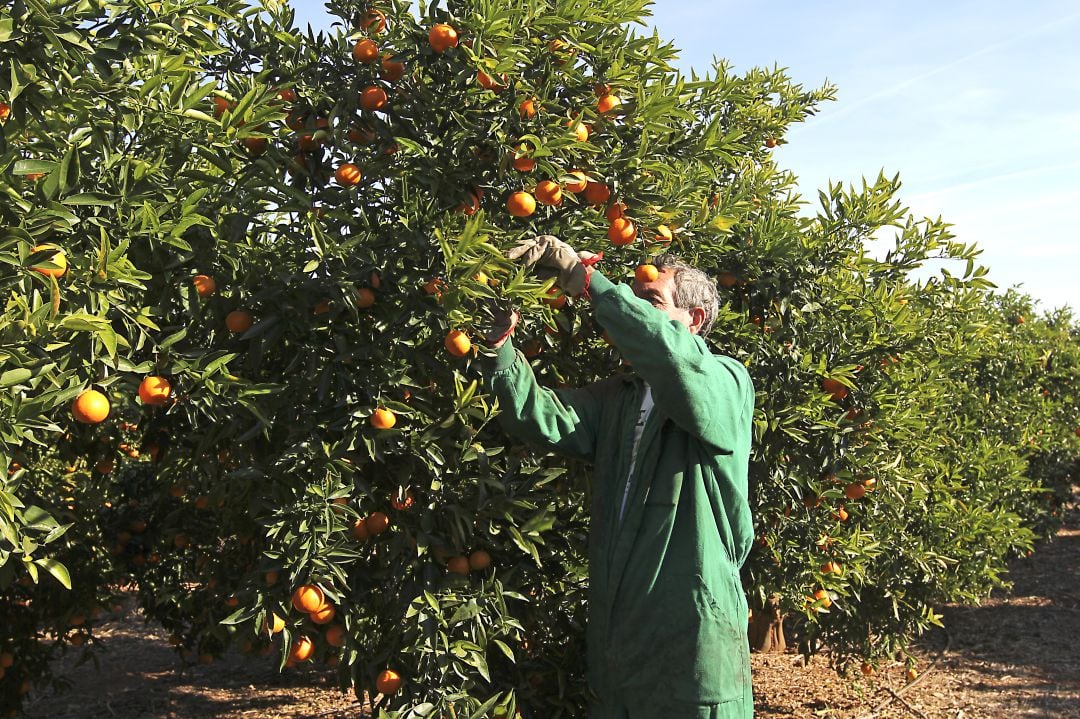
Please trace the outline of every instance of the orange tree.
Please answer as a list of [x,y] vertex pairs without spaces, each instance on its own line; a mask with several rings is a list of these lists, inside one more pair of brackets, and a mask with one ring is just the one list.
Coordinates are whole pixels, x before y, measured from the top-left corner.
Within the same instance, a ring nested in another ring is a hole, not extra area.
[[[24,71],[6,92],[4,246],[5,278],[3,462],[22,466],[4,486],[4,602],[60,607],[55,585],[34,583],[34,566],[62,575],[59,542],[101,558],[71,583],[108,606],[111,586],[133,580],[144,610],[163,623],[186,660],[211,662],[230,647],[277,655],[283,666],[324,660],[388,717],[442,714],[576,716],[583,707],[588,469],[510,443],[495,427],[475,338],[494,305],[515,304],[526,311],[517,339],[547,385],[580,384],[621,369],[585,308],[516,271],[501,254],[520,237],[548,231],[605,254],[604,271],[623,280],[655,253],[670,249],[718,276],[724,304],[712,342],[747,363],[760,393],[751,473],[760,540],[745,571],[758,644],[779,643],[784,615],[807,653],[827,641],[841,660],[895,656],[912,636],[934,622],[936,602],[975,600],[998,582],[1008,552],[1028,550],[1049,511],[1042,482],[1062,481],[1078,440],[1060,429],[1075,418],[1076,330],[1067,314],[1018,325],[1008,314],[1025,299],[992,300],[973,248],[956,242],[942,222],[909,219],[894,179],[822,192],[816,215],[794,193],[795,178],[774,164],[788,126],[812,113],[833,91],[802,89],[777,70],[733,74],[724,63],[703,79],[675,72],[671,44],[630,33],[647,2],[450,2],[443,6],[331,1],[340,23],[330,35],[299,33],[287,7],[165,2],[31,5],[0,46]],[[29,627],[56,624],[55,611],[32,614],[0,643],[30,655]],[[45,665],[42,659],[1,685],[8,706]],[[894,227],[897,247],[883,260],[866,255],[864,242]],[[926,281],[913,271],[941,258],[965,271]],[[1052,418],[1055,428],[1032,444],[1024,430]],[[988,413],[978,382],[996,399]],[[1052,393],[1027,396],[1033,381]]]

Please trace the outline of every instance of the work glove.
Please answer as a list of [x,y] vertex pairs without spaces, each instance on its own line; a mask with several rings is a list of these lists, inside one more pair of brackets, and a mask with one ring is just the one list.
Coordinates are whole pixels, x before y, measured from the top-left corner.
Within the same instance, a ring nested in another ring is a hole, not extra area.
[[566,243],[551,235],[542,235],[530,240],[523,240],[506,254],[509,259],[520,262],[529,267],[535,266],[535,274],[542,279],[555,278],[555,284],[567,294],[573,297],[581,295],[588,286],[588,271],[586,265],[595,256],[590,253],[578,253]]
[[492,318],[489,326],[483,330],[482,335],[485,342],[490,348],[497,349],[512,335],[520,317],[519,313],[512,309],[499,307],[492,310]]

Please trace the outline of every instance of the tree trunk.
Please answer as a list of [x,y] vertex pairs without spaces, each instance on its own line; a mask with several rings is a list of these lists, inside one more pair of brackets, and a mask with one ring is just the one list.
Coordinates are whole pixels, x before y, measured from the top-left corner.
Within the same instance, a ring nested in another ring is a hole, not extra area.
[[754,609],[748,632],[750,648],[753,652],[774,653],[782,653],[787,649],[783,631],[783,618],[779,608],[779,597],[771,597],[764,607]]

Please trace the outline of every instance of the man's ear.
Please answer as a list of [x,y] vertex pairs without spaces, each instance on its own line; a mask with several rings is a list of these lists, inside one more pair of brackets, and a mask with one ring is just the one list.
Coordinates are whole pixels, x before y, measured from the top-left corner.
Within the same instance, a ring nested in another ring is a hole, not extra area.
[[690,317],[689,331],[690,330],[692,334],[699,334],[705,322],[706,316],[705,310],[701,307],[693,307],[688,310]]

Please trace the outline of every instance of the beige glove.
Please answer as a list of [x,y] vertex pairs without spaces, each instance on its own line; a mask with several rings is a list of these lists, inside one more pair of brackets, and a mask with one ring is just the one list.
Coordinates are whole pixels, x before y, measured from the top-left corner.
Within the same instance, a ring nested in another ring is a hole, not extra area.
[[542,235],[530,240],[524,240],[506,254],[509,259],[521,262],[527,266],[535,266],[536,273],[541,279],[555,278],[557,286],[570,296],[576,297],[584,291],[587,285],[588,270],[576,251],[566,243],[551,235]]

